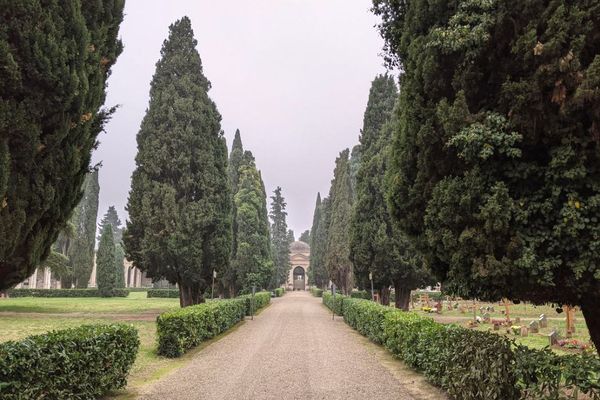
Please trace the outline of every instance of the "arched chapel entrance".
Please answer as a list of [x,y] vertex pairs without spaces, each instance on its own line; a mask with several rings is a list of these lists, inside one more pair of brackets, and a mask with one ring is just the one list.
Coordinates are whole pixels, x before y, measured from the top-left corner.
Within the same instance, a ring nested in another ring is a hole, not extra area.
[[304,268],[300,266],[298,266],[294,268],[293,273],[293,290],[305,290],[306,280],[306,276]]

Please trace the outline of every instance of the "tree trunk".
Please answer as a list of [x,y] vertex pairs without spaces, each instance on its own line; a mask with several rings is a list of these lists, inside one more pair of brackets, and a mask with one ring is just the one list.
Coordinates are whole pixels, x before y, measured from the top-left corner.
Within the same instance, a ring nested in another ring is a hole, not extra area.
[[409,311],[410,297],[411,293],[411,289],[404,287],[400,286],[399,284],[395,284],[395,307],[405,311]]
[[380,289],[380,300],[382,305],[389,306],[390,302],[390,290],[389,286],[385,286]]
[[594,344],[599,355],[600,355],[600,299],[593,299],[592,296],[588,296],[588,302],[582,302],[581,307],[590,336],[591,339]]

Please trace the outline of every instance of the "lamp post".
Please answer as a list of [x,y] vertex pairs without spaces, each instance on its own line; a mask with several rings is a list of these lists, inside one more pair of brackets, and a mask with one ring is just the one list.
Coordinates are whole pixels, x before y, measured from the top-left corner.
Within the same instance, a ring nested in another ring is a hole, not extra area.
[[215,271],[213,268],[212,281],[212,286],[211,295],[211,299],[214,299],[214,282],[217,275],[216,269]]
[[371,293],[372,301],[374,301],[374,294],[373,279],[372,272],[369,272],[369,278],[371,285]]

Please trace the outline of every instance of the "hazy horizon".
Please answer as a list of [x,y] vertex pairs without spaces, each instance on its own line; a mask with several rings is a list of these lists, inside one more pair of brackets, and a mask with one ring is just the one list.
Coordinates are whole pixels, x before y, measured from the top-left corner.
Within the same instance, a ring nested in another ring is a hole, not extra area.
[[100,181],[99,220],[111,204],[115,206],[123,223],[128,218],[125,210],[137,147],[135,138],[148,105],[150,84],[163,41],[167,38],[169,25],[187,14],[191,19],[205,74],[212,84],[210,94],[222,116],[222,126],[230,149],[235,130],[240,129],[244,149],[253,151],[269,197],[277,186],[281,186],[287,205],[289,228],[294,230],[296,238],[312,225],[312,215],[317,192],[326,197],[332,177],[335,159],[340,151],[357,144],[371,81],[376,75],[385,72],[380,54],[383,42],[374,26],[378,19],[370,12],[371,0],[355,0],[350,7],[345,0],[321,1],[317,0],[255,1],[232,0],[219,2],[191,1],[127,0],[120,35],[125,48],[113,69],[108,84],[106,106],[121,105],[99,138],[100,145],[93,155],[93,163],[102,162]]

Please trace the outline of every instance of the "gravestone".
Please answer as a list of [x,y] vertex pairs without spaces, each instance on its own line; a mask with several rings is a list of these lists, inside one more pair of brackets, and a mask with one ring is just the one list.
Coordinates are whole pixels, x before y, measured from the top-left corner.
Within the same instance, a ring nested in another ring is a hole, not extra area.
[[498,324],[493,324],[493,330],[495,331],[499,331],[500,327],[500,325]]
[[546,316],[544,315],[546,314],[541,314],[539,318],[539,327],[540,329],[549,327],[548,326],[548,321]]
[[492,313],[496,312],[495,311],[494,306],[490,306],[488,311]]
[[524,326],[523,325],[520,329],[520,336],[525,337],[529,336],[528,335],[528,328]]
[[550,346],[556,345],[558,344],[558,340],[560,340],[560,336],[558,332],[555,330],[553,330],[548,336],[549,338]]
[[538,333],[539,331],[539,326],[538,321],[534,321],[536,320],[529,322],[529,329],[531,333]]
[[490,314],[486,312],[486,313],[483,314],[483,322],[485,323],[489,323],[490,321]]
[[515,319],[515,323],[517,324],[520,323],[520,317],[516,317]]

